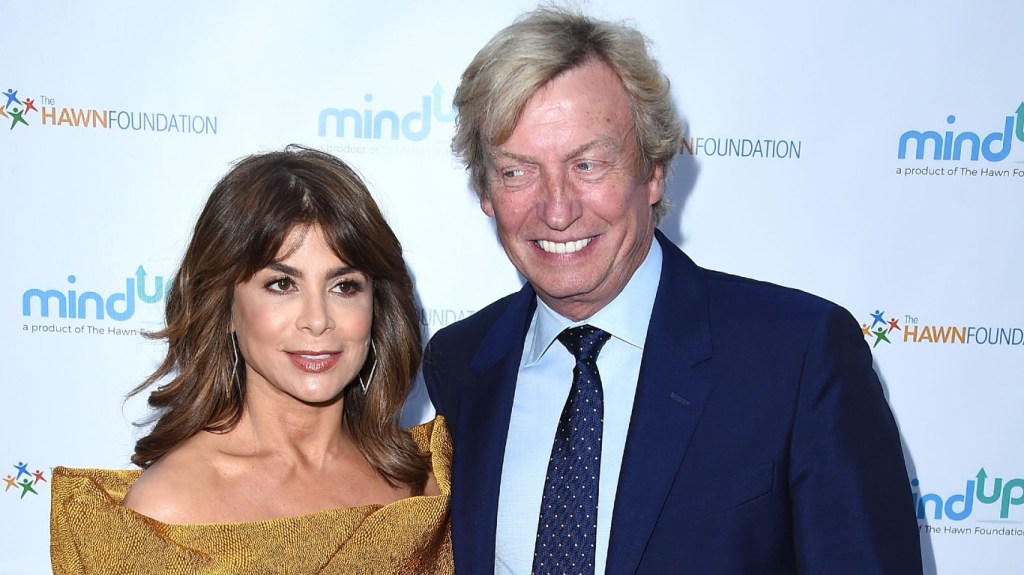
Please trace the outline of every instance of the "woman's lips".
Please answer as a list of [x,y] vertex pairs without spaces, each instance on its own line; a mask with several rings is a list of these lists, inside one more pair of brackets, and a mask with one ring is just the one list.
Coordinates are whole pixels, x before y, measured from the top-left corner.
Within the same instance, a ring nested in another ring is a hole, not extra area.
[[338,352],[311,352],[301,351],[299,352],[288,352],[289,359],[301,370],[308,373],[321,373],[328,370],[336,364],[342,355]]

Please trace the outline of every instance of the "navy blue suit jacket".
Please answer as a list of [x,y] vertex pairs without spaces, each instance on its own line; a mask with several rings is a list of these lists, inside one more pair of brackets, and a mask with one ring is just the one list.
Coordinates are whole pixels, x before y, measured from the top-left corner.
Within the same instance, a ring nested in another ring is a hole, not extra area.
[[[898,430],[873,367],[870,352],[858,323],[841,307],[803,292],[699,268],[658,232],[664,255],[662,273],[647,336],[613,513],[606,573],[758,574],[917,574],[922,572],[919,536]],[[535,292],[529,286],[438,332],[429,343],[424,365],[426,385],[437,412],[446,417],[454,443],[452,518],[456,572],[474,575],[493,572],[497,505],[506,437],[523,344],[535,305]]]

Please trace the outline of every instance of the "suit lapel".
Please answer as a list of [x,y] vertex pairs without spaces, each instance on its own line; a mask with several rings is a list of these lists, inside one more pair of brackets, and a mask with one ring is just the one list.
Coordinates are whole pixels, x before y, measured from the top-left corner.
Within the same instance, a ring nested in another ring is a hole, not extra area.
[[465,385],[457,428],[463,432],[454,438],[453,481],[453,515],[461,519],[453,523],[453,536],[459,572],[476,573],[493,573],[495,552],[495,531],[501,472],[516,382],[526,334],[535,305],[534,291],[527,285],[513,299],[508,307],[483,338],[471,362],[469,380]]
[[646,341],[616,496],[610,539],[607,573],[635,573],[712,388],[711,383],[699,376],[694,367],[712,354],[708,309],[707,287],[696,265],[658,232],[657,237],[663,248],[663,267]]

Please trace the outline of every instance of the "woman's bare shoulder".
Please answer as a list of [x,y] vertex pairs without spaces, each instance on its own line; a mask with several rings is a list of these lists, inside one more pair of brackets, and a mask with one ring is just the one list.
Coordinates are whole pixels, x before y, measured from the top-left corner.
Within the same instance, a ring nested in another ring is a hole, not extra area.
[[123,505],[145,516],[170,524],[191,523],[202,514],[196,513],[204,508],[204,494],[208,492],[216,476],[215,466],[208,445],[197,436],[192,438],[162,457],[145,470],[126,495]]

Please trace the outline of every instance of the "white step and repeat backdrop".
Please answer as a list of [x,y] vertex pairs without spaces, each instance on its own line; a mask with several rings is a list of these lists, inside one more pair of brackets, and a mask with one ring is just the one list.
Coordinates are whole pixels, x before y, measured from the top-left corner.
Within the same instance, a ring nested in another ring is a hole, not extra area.
[[[0,478],[0,574],[48,573],[49,478],[55,465],[127,467],[145,402],[123,396],[154,368],[162,349],[139,334],[161,325],[164,296],[194,219],[213,183],[242,155],[299,143],[334,152],[363,173],[406,248],[428,335],[520,286],[520,279],[502,253],[489,220],[480,212],[448,147],[453,124],[450,101],[461,71],[482,43],[533,2],[320,2],[17,3],[4,0],[0,86],[0,241],[9,275],[0,284]],[[841,303],[860,319],[903,433],[929,574],[956,575],[1024,573],[1024,417],[1024,318],[1021,226],[1024,219],[1024,77],[1020,72],[1024,4],[1002,0],[775,2],[634,0],[584,4],[595,15],[632,21],[653,40],[689,129],[669,186],[676,208],[661,228],[701,264],[812,291]],[[405,418],[412,424],[433,415],[422,388],[411,399]]]

